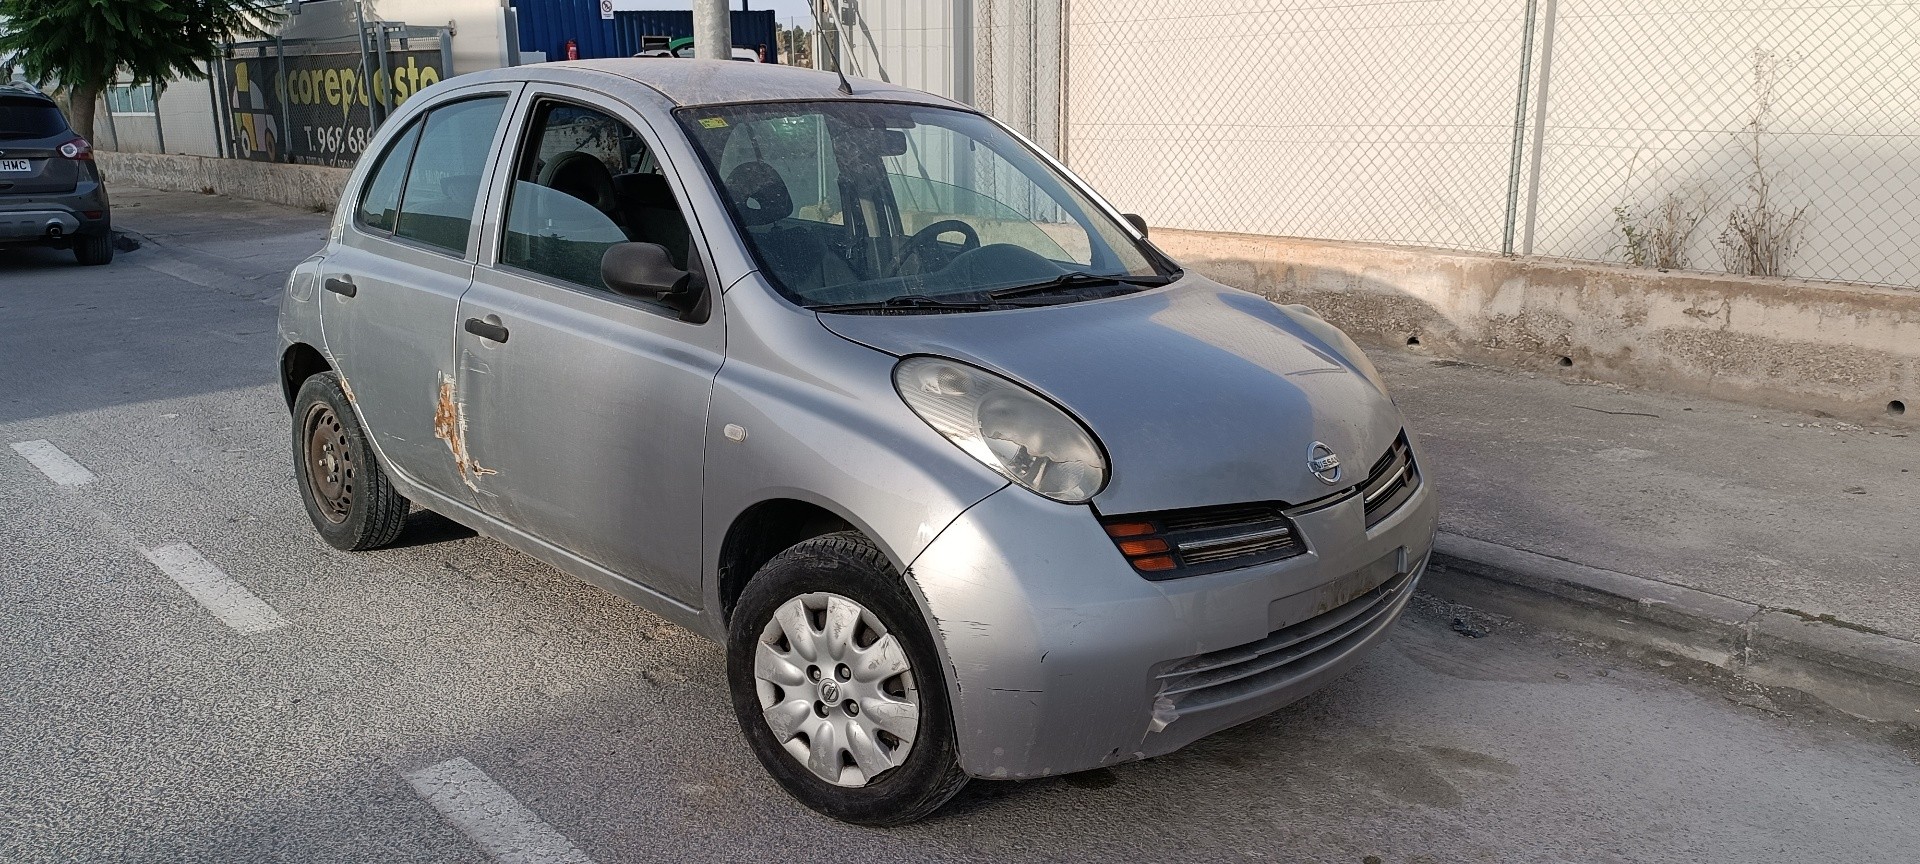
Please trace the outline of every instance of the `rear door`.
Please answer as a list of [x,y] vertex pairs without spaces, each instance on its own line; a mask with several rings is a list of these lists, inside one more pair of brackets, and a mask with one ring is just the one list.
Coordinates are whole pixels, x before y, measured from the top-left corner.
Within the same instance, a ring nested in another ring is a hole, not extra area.
[[73,191],[80,176],[77,163],[58,154],[58,147],[75,139],[59,109],[50,101],[30,96],[0,95],[0,195],[23,194],[54,194]]
[[473,468],[465,456],[460,407],[453,395],[453,340],[458,300],[471,283],[479,206],[496,161],[502,126],[521,85],[478,86],[442,97],[429,111],[412,117],[365,175],[339,239],[322,265],[322,327],[328,352],[347,382],[347,390],[388,467],[410,481],[470,505]]
[[681,267],[700,269],[708,254],[697,230],[690,230],[680,178],[661,161],[650,130],[636,113],[601,94],[559,86],[530,85],[521,110],[525,128],[515,136],[520,151],[503,173],[497,242],[459,306],[463,329],[456,336],[471,458],[487,473],[477,481],[480,506],[489,514],[613,573],[692,607],[700,602],[701,489],[708,404],[725,345],[719,306],[697,315],[612,293],[598,275],[601,253],[614,242],[658,242]]

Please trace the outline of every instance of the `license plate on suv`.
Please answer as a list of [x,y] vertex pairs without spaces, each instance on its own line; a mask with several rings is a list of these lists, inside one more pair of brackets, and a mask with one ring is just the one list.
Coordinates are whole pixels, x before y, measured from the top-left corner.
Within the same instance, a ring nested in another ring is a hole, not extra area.
[[23,159],[0,159],[0,173],[26,173],[31,171],[31,164],[29,160]]

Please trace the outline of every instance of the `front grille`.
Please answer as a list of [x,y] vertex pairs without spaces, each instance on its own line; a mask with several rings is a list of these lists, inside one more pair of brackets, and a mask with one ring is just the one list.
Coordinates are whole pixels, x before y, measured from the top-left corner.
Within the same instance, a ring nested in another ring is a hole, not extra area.
[[1160,697],[1169,699],[1180,712],[1201,710],[1280,686],[1316,671],[1388,623],[1403,594],[1424,567],[1424,562],[1407,573],[1398,574],[1339,607],[1273,632],[1259,641],[1186,659],[1159,673]]
[[1411,497],[1420,485],[1420,476],[1404,432],[1389,450],[1372,467],[1365,482],[1360,486],[1367,528],[1371,528],[1394,512]]
[[1292,521],[1281,512],[1282,505],[1273,503],[1211,507],[1153,513],[1101,517],[1106,531],[1141,576],[1154,581],[1205,574],[1279,560],[1307,551]]

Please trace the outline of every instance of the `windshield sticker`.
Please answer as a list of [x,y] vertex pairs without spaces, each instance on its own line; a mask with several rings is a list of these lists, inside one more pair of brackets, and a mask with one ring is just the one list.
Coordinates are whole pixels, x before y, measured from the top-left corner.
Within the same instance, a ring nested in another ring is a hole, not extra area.
[[699,118],[698,122],[701,127],[707,129],[725,128],[729,125],[727,119],[720,117]]

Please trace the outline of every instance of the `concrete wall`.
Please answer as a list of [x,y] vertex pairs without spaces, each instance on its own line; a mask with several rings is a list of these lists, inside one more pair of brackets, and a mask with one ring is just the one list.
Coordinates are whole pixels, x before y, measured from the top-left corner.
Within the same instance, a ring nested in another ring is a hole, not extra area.
[[[1859,421],[1920,422],[1920,292],[1775,279],[1752,279],[1395,247],[1259,236],[1155,229],[1152,240],[1183,263],[1218,280],[1283,302],[1308,304],[1363,343],[1403,347],[1418,339],[1417,350],[1567,376],[1830,414]],[[1904,416],[1890,417],[1889,402],[1905,405]]]
[[181,155],[125,153],[100,150],[95,155],[111,189],[118,184],[165,190],[220,194],[330,213],[338,203],[351,169]]

